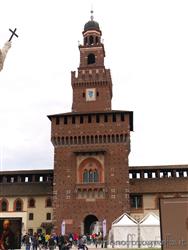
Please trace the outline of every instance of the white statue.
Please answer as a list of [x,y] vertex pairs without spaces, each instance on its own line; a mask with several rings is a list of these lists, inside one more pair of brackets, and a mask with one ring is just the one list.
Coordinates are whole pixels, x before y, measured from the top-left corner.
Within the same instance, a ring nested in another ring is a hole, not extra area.
[[7,41],[4,45],[2,49],[0,49],[0,72],[3,68],[4,63],[6,56],[6,55],[11,46],[11,41]]

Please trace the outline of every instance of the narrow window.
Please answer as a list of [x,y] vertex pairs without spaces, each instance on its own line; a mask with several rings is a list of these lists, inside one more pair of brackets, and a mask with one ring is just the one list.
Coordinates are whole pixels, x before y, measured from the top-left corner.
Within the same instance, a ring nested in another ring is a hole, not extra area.
[[65,138],[66,144],[67,146],[69,143],[69,138],[67,137]]
[[95,137],[91,136],[91,141],[92,145],[94,142],[94,138]]
[[104,135],[103,138],[103,142],[106,143],[106,135]]
[[92,122],[91,115],[88,115],[88,123],[91,123]]
[[8,205],[6,200],[3,200],[1,203],[1,210],[2,212],[6,212],[8,209]]
[[124,115],[124,113],[121,113],[121,121],[124,121],[125,120]]
[[29,220],[33,220],[34,218],[34,214],[33,213],[29,213]]
[[119,140],[119,135],[117,133],[116,137],[116,141],[118,144]]
[[103,136],[99,135],[99,143],[103,143],[102,137]]
[[67,116],[65,116],[64,119],[64,124],[67,124]]
[[94,175],[94,182],[99,182],[99,179],[98,172],[95,168]]
[[106,115],[104,115],[104,122],[108,122],[108,116]]
[[89,39],[89,44],[92,45],[94,41],[93,36],[90,36]]
[[72,119],[72,124],[75,124],[75,116],[73,116]]
[[112,117],[113,122],[116,122],[116,114],[113,114]]
[[48,198],[46,201],[46,207],[52,207],[52,202],[51,198]]
[[86,46],[87,42],[87,37],[85,37],[84,39],[84,43]]
[[96,122],[99,123],[100,121],[100,116],[98,115],[96,115]]
[[89,174],[88,170],[85,169],[83,175],[83,181],[84,183],[88,183],[89,181]]
[[28,207],[33,208],[35,207],[35,201],[32,197],[31,199],[29,199],[28,203]]
[[15,211],[19,212],[22,211],[22,201],[20,200],[16,200],[15,205]]
[[89,136],[86,137],[87,143],[88,145],[90,143]]
[[82,143],[85,144],[85,136],[82,136]]
[[115,137],[116,136],[112,135],[112,143],[115,143]]
[[93,182],[94,178],[93,171],[91,169],[89,172],[89,181],[90,183]]
[[83,116],[80,116],[80,124],[83,124]]
[[78,144],[81,144],[81,136],[79,136],[78,139]]
[[143,195],[130,195],[130,200],[131,208],[136,208],[134,209],[141,208],[142,208],[142,202],[143,204],[142,199],[143,201],[142,196]]
[[46,216],[46,220],[51,220],[51,213],[47,213]]
[[95,55],[93,54],[89,54],[87,59],[87,63],[90,64],[94,64],[95,62]]
[[96,134],[95,139],[95,143],[98,143],[98,136]]
[[56,117],[56,125],[59,125],[60,121],[59,117]]

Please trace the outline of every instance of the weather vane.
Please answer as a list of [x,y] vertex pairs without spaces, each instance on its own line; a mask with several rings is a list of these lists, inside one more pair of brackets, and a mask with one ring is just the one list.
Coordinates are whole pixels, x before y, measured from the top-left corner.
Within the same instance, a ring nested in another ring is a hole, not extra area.
[[14,30],[9,29],[10,32],[12,33],[9,39],[4,45],[2,49],[0,49],[0,72],[3,68],[4,63],[6,56],[6,55],[11,46],[11,41],[14,36],[18,37],[18,35],[16,33],[16,29],[17,31],[16,27]]

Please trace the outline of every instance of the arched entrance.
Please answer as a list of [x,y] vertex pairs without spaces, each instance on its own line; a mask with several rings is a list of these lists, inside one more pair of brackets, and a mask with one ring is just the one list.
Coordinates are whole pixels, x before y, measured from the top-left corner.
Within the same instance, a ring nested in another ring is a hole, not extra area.
[[97,221],[98,221],[98,218],[94,215],[89,215],[85,217],[84,222],[84,232],[85,236],[87,234],[91,234],[93,231]]

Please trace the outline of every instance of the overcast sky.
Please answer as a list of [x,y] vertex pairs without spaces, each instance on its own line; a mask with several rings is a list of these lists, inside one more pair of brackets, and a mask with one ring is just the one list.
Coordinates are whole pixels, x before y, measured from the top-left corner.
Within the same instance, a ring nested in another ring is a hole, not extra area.
[[84,25],[90,18],[90,10],[92,5],[94,10],[94,19],[98,21],[103,34],[104,44],[106,53],[105,66],[111,69],[113,84],[113,96],[112,105],[113,109],[128,110],[134,111],[134,130],[131,134],[131,151],[129,159],[130,165],[141,165],[188,164],[188,17],[188,1],[158,0],[154,1],[114,0],[95,0],[91,1],[85,0],[69,0],[65,1],[59,0],[0,0],[0,49],[10,35],[9,28],[17,28],[18,38],[13,39],[11,48],[7,55],[3,71],[0,72],[0,128],[1,170],[53,168],[53,147],[50,141],[50,122],[46,115],[71,111],[72,93],[70,72],[77,69],[79,65],[79,58],[78,41],[82,42],[82,33]]

